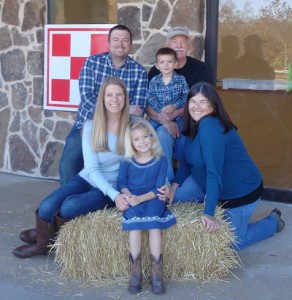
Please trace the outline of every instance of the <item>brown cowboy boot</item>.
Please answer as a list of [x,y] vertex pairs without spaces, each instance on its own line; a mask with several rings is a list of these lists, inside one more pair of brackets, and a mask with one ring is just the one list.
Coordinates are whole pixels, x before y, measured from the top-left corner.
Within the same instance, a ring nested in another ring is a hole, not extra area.
[[134,262],[131,254],[129,255],[130,265],[131,274],[130,283],[128,289],[129,292],[133,294],[135,294],[140,293],[142,289],[141,285],[142,279],[142,269],[141,256],[141,252],[136,259]]
[[36,227],[37,232],[36,239],[36,243],[25,245],[18,247],[13,250],[13,254],[18,257],[23,258],[28,258],[32,256],[39,255],[45,255],[47,254],[49,250],[48,246],[55,233],[55,227],[54,222],[47,223],[41,219],[40,219],[38,215],[36,214]]
[[[36,236],[37,232],[36,228],[32,228],[34,229],[28,229],[21,232],[19,236],[22,241],[26,243],[36,243]],[[35,213],[36,216],[38,211],[38,210],[36,210]]]
[[28,229],[21,232],[19,236],[22,241],[26,243],[36,243],[36,238],[37,232],[36,228],[32,228],[34,229]]
[[71,220],[62,218],[58,215],[57,214],[54,218],[55,222],[55,227],[56,233],[57,235],[63,225],[67,222],[68,222]]
[[152,274],[151,283],[151,287],[152,293],[157,294],[164,294],[165,292],[164,284],[163,283],[162,264],[162,256],[161,254],[157,262],[153,256],[152,254],[151,256],[152,264],[152,268],[151,270]]
[[[30,229],[22,231],[19,236],[22,241],[26,243],[36,243],[36,238],[37,232],[36,228],[32,228],[34,229]],[[55,227],[56,233],[58,233],[60,229],[60,227],[70,220],[61,218],[58,215],[54,217],[55,221]],[[37,215],[37,210],[36,213]]]

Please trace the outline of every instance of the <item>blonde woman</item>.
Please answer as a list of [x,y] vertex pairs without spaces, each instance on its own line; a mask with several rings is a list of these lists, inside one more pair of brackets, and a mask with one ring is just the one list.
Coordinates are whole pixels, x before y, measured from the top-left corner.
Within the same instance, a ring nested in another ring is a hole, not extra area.
[[121,162],[118,180],[118,188],[125,197],[129,206],[123,213],[123,217],[122,224],[123,230],[129,230],[130,254],[131,276],[129,288],[130,293],[139,293],[141,290],[142,274],[141,257],[142,230],[149,230],[149,245],[152,262],[152,292],[155,294],[163,294],[165,290],[163,282],[162,273],[161,234],[161,230],[168,228],[176,223],[176,219],[166,206],[165,202],[158,199],[159,188],[165,184],[168,166],[166,158],[162,154],[162,150],[156,133],[154,129],[146,120],[140,118],[132,121],[126,131],[125,142],[125,160]]
[[26,258],[37,255],[43,255],[48,253],[48,245],[61,225],[66,221],[87,213],[108,207],[112,207],[116,205],[118,209],[123,210],[127,209],[129,205],[124,195],[117,190],[117,181],[120,162],[124,153],[124,141],[125,133],[129,120],[129,101],[126,88],[124,82],[120,79],[116,77],[108,77],[104,80],[100,89],[95,112],[93,120],[87,120],[84,125],[82,137],[82,146],[84,161],[84,169],[76,176],[44,199],[40,205],[36,212],[36,229],[25,230],[20,235],[20,239],[29,244],[18,247],[13,250],[14,255],[21,258]]

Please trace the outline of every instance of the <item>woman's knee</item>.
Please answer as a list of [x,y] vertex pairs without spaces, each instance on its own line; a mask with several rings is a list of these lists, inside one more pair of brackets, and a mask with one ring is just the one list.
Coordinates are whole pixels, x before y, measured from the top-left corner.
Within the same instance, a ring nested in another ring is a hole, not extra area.
[[76,203],[76,196],[74,195],[66,198],[66,199],[61,206],[59,212],[60,217],[64,218],[65,219],[72,219],[80,215],[79,208],[78,210],[78,206]]
[[96,198],[93,199],[89,194],[85,192],[85,193],[71,195],[67,197],[60,207],[59,213],[62,218],[69,219],[73,219],[79,216],[84,215],[95,210],[95,209],[92,208],[92,203],[96,202]]
[[53,208],[49,201],[43,201],[40,205],[37,213],[39,217],[40,218],[46,222],[48,223],[52,222],[53,218],[56,213],[56,211],[54,207]]
[[173,200],[174,203],[178,202],[182,202],[184,203],[188,202],[195,203],[203,203],[204,201],[204,193],[199,192],[201,191],[188,192],[184,190],[177,190]]

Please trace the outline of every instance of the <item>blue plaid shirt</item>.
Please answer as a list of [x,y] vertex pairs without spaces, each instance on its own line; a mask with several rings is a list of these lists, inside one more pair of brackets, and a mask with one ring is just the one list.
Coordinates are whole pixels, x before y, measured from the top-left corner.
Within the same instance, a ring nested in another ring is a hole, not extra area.
[[171,80],[166,86],[162,79],[162,75],[160,74],[152,78],[149,84],[149,88],[147,92],[146,99],[146,104],[151,106],[156,112],[161,112],[164,107],[168,105],[176,105],[177,110],[178,109],[183,107],[186,100],[186,96],[189,88],[184,76],[178,74],[174,72]]
[[117,70],[113,67],[111,55],[107,52],[88,57],[83,66],[79,78],[79,86],[81,101],[79,105],[77,119],[74,125],[81,129],[86,119],[92,119],[100,87],[104,79],[109,76],[117,76],[125,82],[129,94],[130,104],[135,105],[139,105],[144,110],[146,103],[146,95],[148,83],[148,77],[145,68],[128,56],[124,64]]

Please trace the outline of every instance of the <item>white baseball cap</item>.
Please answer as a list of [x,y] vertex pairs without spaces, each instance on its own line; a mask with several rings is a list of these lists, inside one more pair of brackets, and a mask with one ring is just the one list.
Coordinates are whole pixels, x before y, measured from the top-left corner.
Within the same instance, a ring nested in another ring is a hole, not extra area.
[[177,35],[183,35],[187,37],[188,38],[190,38],[189,31],[189,29],[187,27],[183,26],[175,26],[177,27],[173,27],[168,30],[167,35],[167,39],[171,39],[173,37]]

